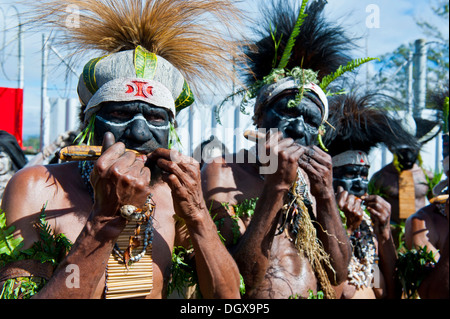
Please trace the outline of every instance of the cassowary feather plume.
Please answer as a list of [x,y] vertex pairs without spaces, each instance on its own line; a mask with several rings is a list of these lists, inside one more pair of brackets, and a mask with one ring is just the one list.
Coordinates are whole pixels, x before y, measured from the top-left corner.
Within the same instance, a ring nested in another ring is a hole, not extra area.
[[335,129],[328,129],[323,139],[325,145],[328,149],[331,156],[336,156],[336,155],[349,150],[357,150],[362,151],[368,154],[372,148],[380,144],[384,144],[389,148],[402,144],[410,145],[420,149],[420,147],[415,138],[403,129],[400,122],[391,117],[388,113],[382,106],[385,96],[376,93],[360,94],[354,92],[344,95],[337,95],[330,99],[330,116],[328,121]]
[[[337,70],[339,66],[345,65],[350,61],[349,50],[354,47],[353,42],[346,34],[344,28],[327,21],[324,16],[325,0],[318,0],[310,3],[306,8],[304,20],[302,24],[289,61],[286,68],[290,69],[298,65],[303,69],[311,69],[318,73],[319,81],[325,76]],[[264,20],[265,24],[261,25],[261,28],[256,27],[254,31],[261,39],[252,46],[248,46],[245,52],[249,59],[249,69],[245,79],[248,86],[261,79],[271,72],[272,68],[277,66],[291,34],[295,26],[299,10],[287,1],[273,0],[269,6],[263,8]],[[276,53],[275,40],[281,42]],[[276,65],[273,65],[274,58],[277,52]]]
[[69,51],[78,54],[90,50],[100,51],[101,55],[134,49],[139,45],[172,63],[195,88],[196,79],[200,79],[207,83],[215,83],[218,79],[228,81],[234,77],[230,64],[233,60],[238,61],[238,42],[220,32],[217,26],[224,27],[220,29],[235,30],[240,24],[242,16],[239,10],[234,6],[234,1],[215,0],[65,0],[37,0],[30,4],[33,8],[28,19],[31,27],[52,27],[64,32],[58,35],[58,43]]

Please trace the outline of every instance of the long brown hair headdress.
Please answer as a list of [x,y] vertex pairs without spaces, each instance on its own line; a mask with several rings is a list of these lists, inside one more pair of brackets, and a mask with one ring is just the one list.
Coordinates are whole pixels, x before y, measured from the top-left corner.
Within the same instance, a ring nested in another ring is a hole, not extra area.
[[[117,101],[133,99],[148,101],[150,95],[159,95],[149,101],[153,104],[170,109],[173,114],[194,102],[191,86],[196,93],[207,84],[215,84],[221,81],[235,80],[231,65],[241,60],[237,53],[239,44],[232,36],[233,32],[224,32],[235,29],[240,23],[242,15],[235,5],[234,1],[216,0],[38,0],[32,5],[34,9],[30,20],[34,26],[51,26],[63,32],[58,35],[58,43],[77,55],[92,50],[99,52],[101,56],[93,59],[87,63],[79,80],[78,91],[84,113],[84,126],[92,121],[92,115],[98,111],[99,104],[112,98]],[[159,82],[162,86],[151,83],[152,90],[145,84],[136,84],[138,79],[142,79],[144,83]],[[168,95],[172,97],[173,101],[167,102]]]

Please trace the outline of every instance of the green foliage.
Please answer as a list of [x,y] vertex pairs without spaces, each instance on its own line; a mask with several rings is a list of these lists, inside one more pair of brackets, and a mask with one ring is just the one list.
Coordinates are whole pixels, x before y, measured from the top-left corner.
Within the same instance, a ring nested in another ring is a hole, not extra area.
[[[38,260],[43,263],[48,262],[55,268],[71,248],[72,244],[68,238],[63,234],[54,234],[46,219],[45,209],[46,203],[42,209],[35,226],[39,231],[40,240],[34,243],[30,249],[23,250],[23,237],[14,238],[13,233],[16,227],[12,226],[6,228],[6,213],[0,209],[0,268],[11,262],[28,259]],[[24,299],[29,298],[39,291],[45,284],[46,280],[35,277],[23,277],[7,280],[4,284],[0,295],[0,299],[16,299],[20,296]]]
[[183,246],[174,247],[172,254],[172,261],[171,278],[168,284],[167,291],[167,295],[169,296],[175,292],[175,291],[184,298],[186,298],[186,288],[195,286],[198,282],[197,275],[194,268],[188,264],[188,257],[193,251],[193,249],[187,250]]
[[[234,213],[236,214],[230,216],[232,222],[231,229],[233,235],[233,239],[232,244],[235,245],[240,237],[240,227],[238,223],[239,219],[244,218],[250,218],[254,215],[256,203],[258,201],[258,197],[253,199],[245,199],[239,204],[233,205]],[[217,227],[220,228],[223,224],[223,218],[215,222]],[[222,206],[229,212],[229,203],[222,203]],[[219,234],[219,235],[225,243],[225,239]]]
[[95,119],[95,115],[94,115],[90,118],[88,126],[77,135],[74,140],[74,143],[78,141],[78,144],[87,143],[85,144],[90,145],[94,143],[94,135]]
[[238,218],[247,217],[251,217],[254,215],[256,204],[258,200],[258,198],[254,198],[252,199],[244,199],[240,204],[234,205],[234,209],[235,213]]
[[45,279],[37,277],[19,277],[17,278],[8,279],[4,284],[1,292],[0,293],[0,299],[29,299],[41,290],[47,282]]
[[242,275],[240,273],[240,293],[241,295],[245,295],[246,291],[244,280]]
[[295,45],[296,39],[300,33],[300,29],[304,21],[304,20],[307,16],[308,15],[303,12],[305,11],[308,0],[302,0],[302,2],[297,20],[293,30],[288,41],[282,56],[278,66],[279,69],[284,69],[287,65],[291,56],[292,51]]
[[430,199],[434,196],[433,193],[433,189],[441,180],[443,175],[443,171],[434,173],[432,178],[430,179],[427,174],[425,170],[424,173],[424,175],[426,179],[428,187],[427,198]]
[[351,72],[363,64],[367,63],[374,60],[379,60],[378,58],[374,58],[369,57],[365,58],[361,58],[352,60],[353,61],[348,62],[346,66],[340,66],[335,72],[324,77],[319,85],[324,92],[328,94],[329,94],[326,89],[330,84],[345,73],[347,72]]
[[4,212],[0,208],[0,267],[2,267],[8,262],[12,260],[18,260],[21,256],[20,250],[23,246],[23,238],[20,237],[14,238],[13,233],[16,227],[12,226],[6,229],[6,216]]
[[179,137],[175,128],[171,122],[169,122],[169,140],[168,149],[172,149],[173,147],[177,145],[181,147],[182,145],[181,141]]
[[40,140],[39,136],[31,136],[23,140],[23,145],[25,148],[24,153],[27,154],[33,154],[33,155],[38,153],[40,148]]
[[40,261],[43,263],[50,262],[55,268],[59,263],[66,255],[69,251],[72,245],[71,241],[63,234],[54,234],[50,226],[46,220],[45,221],[46,216],[45,209],[46,205],[45,204],[39,217],[39,219],[35,226],[39,231],[40,241],[35,242],[32,247],[28,252],[32,258]]
[[323,291],[318,291],[317,294],[313,294],[315,293],[310,289],[308,291],[308,297],[306,298],[304,298],[298,294],[291,295],[288,299],[324,299],[324,295]]
[[403,288],[403,291],[408,299],[413,299],[418,297],[418,288],[430,270],[434,265],[436,263],[433,252],[427,251],[427,247],[425,246],[418,249],[419,250],[414,249],[408,250],[399,253],[397,263],[397,275]]
[[277,31],[276,27],[275,30],[272,30],[272,26],[270,24],[270,31],[272,39],[274,43],[274,47],[275,51],[274,58],[272,64],[272,68],[275,68],[276,66],[278,54],[278,50],[281,42],[282,40],[283,35],[281,35],[279,40],[276,40],[276,35]]

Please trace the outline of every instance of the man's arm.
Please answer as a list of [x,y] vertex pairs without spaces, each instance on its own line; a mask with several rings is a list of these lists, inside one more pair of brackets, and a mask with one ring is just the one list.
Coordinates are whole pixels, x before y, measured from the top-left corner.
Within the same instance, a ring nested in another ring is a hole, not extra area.
[[375,195],[364,196],[365,203],[370,214],[373,225],[374,232],[377,238],[378,244],[379,267],[380,271],[383,276],[386,287],[384,291],[376,290],[376,292],[380,298],[397,299],[401,297],[401,287],[396,276],[395,267],[396,269],[397,254],[390,227],[390,204],[385,200],[379,196]]
[[442,250],[439,261],[422,282],[418,289],[419,295],[422,299],[449,299],[449,239],[448,234]]
[[327,268],[327,273],[332,284],[336,286],[346,280],[348,272],[347,268],[351,257],[351,249],[348,237],[345,232],[339,213],[332,184],[332,170],[331,157],[317,146],[313,146],[300,157],[299,164],[309,177],[310,183],[310,190],[316,201],[317,221],[320,226],[316,227],[318,237],[322,243],[325,251],[330,255],[331,264],[335,272]]
[[[94,225],[90,219],[78,238],[74,243],[68,256],[64,258],[56,269],[52,271],[48,282],[39,293],[32,298],[91,298],[100,279],[104,274],[106,268],[102,264],[112,250],[111,244],[107,242],[102,233],[100,225]],[[39,213],[38,206],[45,197],[50,199],[47,207],[48,222],[54,232],[55,226],[54,219],[50,218],[54,214],[58,214],[58,208],[53,200],[53,188],[46,183],[41,185],[41,181],[47,179],[48,173],[45,167],[40,166],[31,168],[21,172],[11,180],[1,206],[6,213],[8,223],[16,227],[16,236],[22,236],[25,249],[30,248],[34,243],[40,240],[37,230],[33,227],[33,223],[37,221]],[[40,192],[41,199],[34,198],[33,192],[25,186],[33,180],[32,187],[38,187],[46,193]],[[72,281],[68,286],[66,280],[77,280],[79,284],[74,286]],[[21,269],[25,272],[35,273],[35,269]],[[34,267],[35,263],[27,263],[26,267]],[[10,264],[2,270],[6,271]],[[103,241],[98,240],[103,237]]]
[[240,279],[238,267],[217,234],[217,229],[210,215],[205,203],[201,186],[201,178],[199,164],[192,159],[177,152],[164,149],[158,149],[149,156],[149,160],[156,162],[158,166],[164,170],[163,178],[171,188],[175,213],[185,221],[194,250],[197,273],[200,287],[203,297],[224,299],[231,298],[240,298]]
[[[66,257],[55,270],[52,277],[45,286],[34,298],[92,298],[105,271],[106,264],[114,242],[127,223],[117,212],[122,205],[129,204],[139,207],[143,206],[150,191],[149,185],[150,175],[150,170],[144,167],[144,162],[136,160],[136,156],[131,152],[125,152],[125,146],[120,142],[110,147],[96,162],[91,178],[95,196],[94,204],[89,219]],[[72,276],[79,275],[79,289],[74,289],[72,285],[67,285],[67,280],[71,280],[72,269],[76,269]],[[6,209],[14,211],[13,195],[6,203]],[[44,175],[36,178],[44,180],[49,177]],[[18,186],[13,184],[12,188],[20,187],[20,182]],[[14,193],[14,188],[10,191]]]
[[[264,278],[269,265],[270,253],[279,217],[279,213],[284,203],[284,198],[289,190],[297,175],[298,159],[301,154],[300,146],[294,144],[293,139],[282,139],[282,135],[279,133],[270,136],[264,145],[265,149],[271,154],[270,162],[266,163],[270,167],[276,168],[276,171],[271,174],[264,175],[264,186],[256,205],[254,214],[242,237],[239,240],[236,246],[232,248],[232,252],[245,283],[246,287],[246,294],[250,296]],[[229,190],[233,189],[237,186],[229,184],[220,184],[217,188]],[[223,200],[223,196],[216,194],[212,197],[218,201]],[[215,176],[206,176],[206,178],[215,178]],[[243,197],[247,197],[245,193]]]
[[[440,252],[439,260],[435,266],[430,272],[418,288],[419,296],[424,299],[449,299],[449,235],[448,232],[442,249]],[[445,212],[447,217],[447,231],[449,226],[449,200],[447,199],[445,208]]]
[[412,215],[406,220],[405,225],[405,244],[408,249],[417,249],[421,247],[426,247],[428,251],[432,251],[437,261],[440,257],[440,253],[438,249],[433,245],[430,237],[434,235],[429,231],[434,228],[432,227],[433,223],[431,218],[429,216],[425,211],[430,209],[430,205],[420,209],[419,211]]

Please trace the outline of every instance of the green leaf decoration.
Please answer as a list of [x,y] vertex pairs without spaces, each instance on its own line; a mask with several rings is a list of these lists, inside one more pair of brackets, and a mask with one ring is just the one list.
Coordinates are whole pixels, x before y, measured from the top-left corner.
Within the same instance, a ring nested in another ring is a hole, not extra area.
[[292,51],[295,45],[296,40],[298,36],[300,33],[300,29],[302,25],[307,14],[304,13],[305,11],[308,0],[302,0],[302,2],[299,14],[296,23],[288,41],[280,61],[278,67],[280,69],[284,69],[287,65],[291,56]]
[[73,142],[76,143],[78,140],[78,145],[85,143],[88,145],[94,144],[94,136],[95,120],[96,116],[94,114],[90,119],[88,124],[86,128],[79,133],[75,138]]
[[[13,258],[17,256],[19,252],[23,245],[23,238],[20,237],[14,238],[13,233],[16,227],[12,226],[6,229],[6,217],[4,212],[0,208],[0,258],[3,259],[3,255]],[[0,262],[0,267],[2,264]]]
[[150,52],[141,46],[137,46],[135,50],[134,63],[137,78],[149,79],[153,79],[156,72],[157,64],[157,56],[153,53]]
[[96,82],[95,73],[96,66],[101,60],[107,56],[108,55],[105,56],[92,59],[84,66],[83,71],[83,79],[86,86],[90,93],[94,95],[97,91],[98,90],[98,86]]
[[169,122],[169,140],[168,149],[172,149],[173,147],[177,145],[181,147],[182,147],[182,144],[178,134],[175,128],[172,123]]
[[186,81],[184,81],[183,87],[182,91],[176,100],[175,103],[176,112],[179,112],[183,109],[191,105],[195,102],[195,98],[193,93],[191,89]]
[[[171,278],[168,284],[167,289],[167,295],[169,296],[176,292],[184,298],[186,298],[185,292],[187,287],[191,287],[195,286],[198,282],[197,274],[194,268],[188,262],[188,255],[192,253],[193,249],[186,250],[183,246],[174,247],[172,254],[172,261]],[[197,293],[199,293],[199,288],[197,284]]]
[[[50,262],[55,269],[70,249],[72,245],[71,241],[63,234],[54,234],[48,222],[45,220],[46,216],[45,211],[47,204],[42,207],[37,223],[35,225],[39,232],[40,240],[34,243],[30,249],[23,250],[23,237],[12,238],[15,227],[6,228],[6,213],[0,209],[0,268],[14,261],[29,259],[38,260],[43,263]],[[35,294],[46,284],[47,280],[37,277],[22,277],[6,280],[0,293],[0,299],[16,299],[20,298],[25,299],[31,298]]]
[[333,73],[324,77],[319,85],[322,90],[326,93],[327,93],[326,88],[335,80],[344,74],[344,73],[353,71],[354,70],[363,64],[367,63],[374,60],[380,60],[377,58],[368,57],[366,58],[355,59],[349,62],[346,66],[342,66],[342,65]]
[[397,263],[397,274],[403,289],[403,291],[408,299],[414,299],[418,297],[418,289],[423,280],[434,265],[436,263],[434,253],[431,251],[427,251],[427,247],[425,246],[417,249],[406,250],[405,252],[399,252]]

